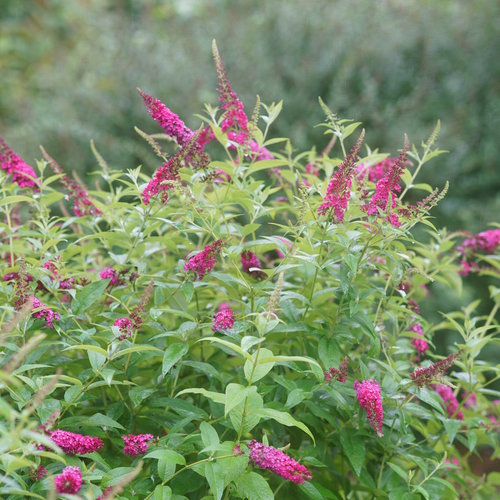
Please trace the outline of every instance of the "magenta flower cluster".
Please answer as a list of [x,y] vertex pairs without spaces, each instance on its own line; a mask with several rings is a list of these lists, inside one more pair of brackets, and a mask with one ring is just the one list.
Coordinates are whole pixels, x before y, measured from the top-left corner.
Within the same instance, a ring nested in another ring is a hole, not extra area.
[[331,382],[332,380],[336,380],[340,382],[345,383],[347,378],[348,366],[348,362],[349,360],[347,356],[340,362],[338,369],[332,367],[327,370],[324,374],[324,378],[326,382]]
[[461,410],[458,410],[458,401],[452,389],[448,386],[440,384],[435,388],[436,392],[440,395],[443,400],[448,414],[450,418],[455,418],[459,420],[463,420],[463,414]]
[[179,117],[178,115],[174,113],[158,99],[150,95],[138,88],[137,89],[143,100],[151,117],[160,125],[168,136],[176,139],[177,143],[181,146],[189,142],[193,135],[193,131],[190,130]]
[[412,339],[411,343],[415,348],[417,350],[417,354],[420,355],[426,352],[429,348],[428,342],[424,339],[424,335],[422,327],[419,322],[415,322],[407,329],[413,332],[418,336]]
[[5,141],[1,135],[0,137],[0,168],[12,177],[12,181],[18,184],[22,188],[33,188],[38,189],[38,182],[36,174],[32,167],[25,163],[23,159],[12,150]]
[[220,310],[214,314],[212,330],[214,331],[218,331],[231,329],[234,325],[235,320],[234,319],[234,313],[230,308],[225,308]]
[[58,446],[62,449],[64,453],[68,455],[77,454],[82,455],[94,452],[102,448],[103,444],[102,440],[93,436],[89,436],[62,430],[56,430],[50,433],[50,439]]
[[271,446],[267,446],[253,439],[248,445],[250,462],[261,468],[269,470],[285,479],[297,484],[303,484],[307,481],[312,480],[312,474],[307,468],[283,452]]
[[53,321],[60,320],[60,315],[56,312],[49,308],[37,298],[31,295],[32,305],[33,309],[39,309],[33,311],[32,314],[33,317],[41,319],[44,327],[53,328]]
[[127,317],[120,317],[122,318],[117,318],[114,322],[114,326],[118,327],[119,328],[121,333],[117,338],[119,340],[124,340],[124,339],[132,336],[133,328],[132,321]]
[[456,358],[460,355],[460,351],[457,353],[453,353],[448,356],[447,357],[424,368],[417,368],[410,376],[416,384],[417,386],[422,387],[426,386],[430,384],[437,378],[443,376],[446,372],[446,370],[452,366]]
[[33,481],[37,481],[42,479],[46,476],[47,472],[46,468],[41,464],[40,463],[36,469],[34,467],[30,468],[30,473],[29,471],[30,476]]
[[462,267],[460,274],[466,276],[472,271],[476,272],[480,270],[479,264],[472,259],[478,254],[493,254],[500,245],[500,229],[493,229],[484,231],[465,240],[457,249],[462,257],[461,265]]
[[376,380],[370,379],[359,382],[357,379],[354,383],[354,389],[356,390],[358,402],[362,408],[366,411],[369,422],[379,437],[383,436],[382,435],[383,411],[381,392],[380,386]]
[[73,197],[73,212],[78,217],[89,215],[98,216],[103,214],[94,204],[90,199],[87,191],[80,183],[70,178],[56,161],[51,157],[48,154],[43,148],[41,148],[44,157],[47,161],[54,174],[62,176],[60,180],[67,191],[69,196]]
[[119,274],[116,270],[111,267],[109,267],[102,269],[99,273],[100,279],[110,279],[109,286],[115,286],[120,284],[120,279]]
[[362,135],[345,159],[335,172],[327,187],[327,191],[322,203],[318,208],[318,214],[323,215],[330,213],[335,216],[337,222],[342,223],[347,206],[351,193],[352,176],[354,172],[354,167],[357,160],[363,137]]
[[262,266],[256,254],[250,251],[243,251],[241,255],[241,263],[243,271],[249,274],[258,279],[265,277],[265,273],[261,271]]
[[130,434],[126,436],[122,436],[124,443],[124,448],[123,450],[124,454],[131,456],[135,456],[146,453],[149,447],[149,442],[154,439],[154,436],[150,434],[142,434],[136,435]]
[[76,466],[69,466],[64,469],[60,475],[55,476],[54,481],[57,492],[61,494],[75,494],[81,489],[82,483],[82,477],[81,470]]
[[217,240],[210,245],[205,246],[203,250],[190,258],[188,260],[184,265],[184,271],[193,271],[197,280],[202,280],[206,273],[211,271],[214,267],[216,262],[214,257],[219,254],[222,248],[223,244],[222,240]]
[[405,167],[405,163],[407,158],[407,146],[406,144],[399,157],[388,165],[388,168],[384,175],[376,184],[376,191],[370,200],[368,204],[362,207],[368,215],[378,215],[380,211],[386,214],[386,218],[393,226],[398,227],[401,225],[398,215],[393,212],[396,205],[397,196],[396,193],[401,191],[401,187],[399,183],[401,182],[401,176]]

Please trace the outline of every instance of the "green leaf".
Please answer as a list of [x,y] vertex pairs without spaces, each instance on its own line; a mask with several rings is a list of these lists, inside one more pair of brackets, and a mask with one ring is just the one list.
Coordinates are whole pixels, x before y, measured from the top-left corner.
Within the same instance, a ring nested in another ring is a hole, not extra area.
[[351,429],[344,428],[340,432],[340,441],[343,449],[356,475],[359,477],[364,463],[365,455],[365,438],[357,434]]
[[83,344],[81,345],[76,345],[70,346],[64,349],[63,350],[63,351],[72,350],[79,350],[92,351],[97,353],[106,358],[107,358],[107,352],[102,348],[95,345]]
[[245,176],[246,177],[256,172],[267,169],[284,166],[288,164],[287,160],[283,159],[268,159],[270,160],[265,160],[254,162],[247,170]]
[[188,343],[182,343],[178,342],[170,345],[166,350],[163,357],[162,370],[162,375],[165,376],[176,363],[188,352],[189,348]]
[[172,450],[168,449],[157,449],[148,453],[143,457],[144,459],[148,458],[152,458],[160,460],[164,460],[165,462],[182,465],[186,465],[186,461],[184,457],[180,454]]
[[442,405],[442,400],[440,396],[436,393],[424,387],[418,391],[418,397],[423,401],[431,406],[442,414],[444,415],[444,411]]
[[219,437],[216,430],[213,427],[213,426],[206,422],[202,422],[200,425],[201,438],[203,443],[205,447],[215,448],[219,443]]
[[263,408],[259,413],[260,416],[264,418],[271,418],[275,420],[283,425],[288,426],[292,426],[296,427],[300,429],[310,436],[315,445],[315,439],[313,435],[307,426],[301,422],[292,417],[290,414],[269,408]]
[[154,493],[153,500],[171,500],[172,496],[172,492],[171,488],[165,485],[157,485],[154,491]]
[[213,462],[206,462],[204,469],[204,473],[211,490],[213,496],[215,500],[220,500],[224,491],[224,477],[221,465],[217,463]]
[[72,310],[73,314],[80,314],[87,310],[92,304],[101,299],[111,279],[105,279],[91,283],[76,291],[74,299],[72,303]]
[[274,496],[272,491],[266,480],[262,476],[255,472],[248,472],[235,479],[234,482],[239,496],[249,500],[274,500]]
[[189,304],[191,302],[194,292],[194,284],[190,281],[186,281],[182,284],[181,288],[184,295],[187,303]]
[[455,419],[444,419],[443,422],[445,428],[448,435],[450,445],[451,444],[452,444],[458,431],[462,425],[462,421]]
[[209,341],[213,342],[218,343],[227,347],[228,347],[247,359],[247,360],[252,361],[253,359],[249,353],[248,352],[244,352],[240,347],[235,344],[230,342],[223,339],[220,339],[216,337],[205,337],[197,341]]
[[227,416],[233,408],[234,408],[244,401],[248,394],[250,389],[252,390],[256,390],[256,388],[252,386],[249,388],[243,386],[239,384],[231,383],[226,386],[226,394],[224,415]]
[[155,352],[160,353],[164,352],[160,349],[154,346],[150,345],[134,345],[134,346],[124,349],[120,351],[113,355],[113,359],[116,359],[120,357],[131,353],[137,352],[152,351],[157,351]]
[[[255,382],[263,378],[274,367],[275,363],[274,361],[264,361],[267,359],[272,359],[273,355],[272,351],[266,348],[262,348],[252,355],[252,361],[247,360],[244,365],[244,370],[245,378],[249,381]],[[254,361],[258,354],[257,363],[254,369]]]
[[179,392],[176,396],[177,397],[183,394],[193,393],[196,394],[201,394],[208,398],[217,403],[225,404],[226,397],[225,394],[218,393],[210,391],[200,388],[189,388]]
[[85,419],[88,422],[99,426],[106,427],[117,428],[123,430],[124,428],[123,426],[111,418],[107,416],[100,413],[95,413],[92,417]]

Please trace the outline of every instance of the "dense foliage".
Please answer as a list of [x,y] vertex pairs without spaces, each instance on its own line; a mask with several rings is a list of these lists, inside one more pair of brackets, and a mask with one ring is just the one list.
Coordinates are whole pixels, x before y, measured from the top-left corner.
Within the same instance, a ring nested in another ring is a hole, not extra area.
[[[200,129],[194,131],[158,99],[139,89],[140,97],[157,125],[150,134],[136,129],[161,160],[152,178],[139,167],[125,172],[111,169],[96,149],[96,189],[91,191],[69,175],[44,148],[34,170],[2,140],[0,154],[1,196],[0,251],[2,255],[0,389],[0,495],[8,499],[76,494],[84,498],[237,498],[257,500],[276,498],[492,498],[500,482],[498,472],[483,476],[470,473],[475,453],[498,448],[498,393],[488,386],[500,376],[500,370],[477,359],[481,352],[497,343],[500,288],[489,288],[493,308],[486,317],[475,313],[477,302],[458,312],[447,312],[438,323],[430,323],[419,311],[435,282],[456,290],[467,273],[499,279],[500,229],[490,228],[471,238],[434,229],[429,213],[445,195],[447,185],[436,189],[415,179],[440,152],[435,145],[440,124],[422,144],[401,137],[402,149],[392,157],[370,147],[370,130],[361,132],[360,123],[338,118],[320,99],[327,120],[321,125],[329,142],[326,150],[297,152],[288,138],[270,136],[282,104],[257,104],[249,115],[233,89],[214,44],[220,108],[207,106]],[[461,337],[445,356],[436,355],[433,342],[443,331],[452,329]],[[418,241],[411,232],[418,224],[427,230],[431,243]]]
[[245,102],[251,102],[257,92],[264,102],[284,99],[282,119],[274,125],[277,135],[290,137],[299,148],[324,147],[319,130],[310,126],[323,118],[316,99],[320,96],[342,115],[357,117],[370,131],[372,143],[392,152],[400,147],[402,130],[410,130],[415,137],[424,137],[440,117],[442,121],[441,146],[450,152],[435,169],[422,172],[424,182],[441,184],[450,181],[451,192],[434,213],[448,228],[481,231],[500,211],[500,186],[497,172],[500,63],[499,3],[491,0],[389,0],[379,1],[323,0],[251,1],[215,0],[33,0],[26,2],[3,0],[0,21],[0,59],[2,67],[2,92],[0,96],[0,128],[10,131],[10,144],[27,158],[36,157],[40,143],[70,169],[76,169],[81,177],[96,167],[87,145],[90,137],[95,139],[111,165],[122,170],[150,160],[149,150],[133,139],[131,124],[144,128],[148,122],[134,93],[136,85],[166,97],[173,109],[181,109],[189,125],[196,126],[192,115],[199,112],[199,102],[214,102],[214,81],[210,67],[209,44],[214,36],[224,48],[226,62],[233,70],[233,80]]

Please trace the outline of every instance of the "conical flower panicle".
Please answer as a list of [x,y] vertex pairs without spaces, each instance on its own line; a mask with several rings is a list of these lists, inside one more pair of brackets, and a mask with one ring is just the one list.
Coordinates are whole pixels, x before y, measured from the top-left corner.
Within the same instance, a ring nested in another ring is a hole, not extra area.
[[177,114],[174,113],[158,99],[145,92],[141,89],[137,88],[151,117],[162,127],[166,135],[175,139],[179,146],[182,146],[189,142],[194,134],[192,130],[187,127]]
[[360,135],[353,148],[333,175],[328,185],[326,194],[321,205],[318,208],[318,215],[324,215],[331,211],[337,221],[342,224],[348,201],[350,197],[352,177],[354,173],[354,169],[362,143],[364,139],[365,131],[363,130]]
[[354,388],[357,394],[357,398],[360,405],[366,412],[370,424],[380,438],[382,435],[383,411],[381,392],[380,386],[376,380],[372,379],[368,379],[360,382],[357,379],[354,383]]
[[248,445],[250,451],[249,456],[251,463],[261,468],[269,470],[275,474],[280,476],[296,484],[303,484],[307,481],[312,480],[312,474],[307,468],[280,450],[271,446],[267,446],[253,439]]
[[24,160],[11,149],[2,136],[0,136],[0,169],[5,170],[8,175],[12,176],[12,181],[18,184],[22,188],[31,188],[37,190],[39,189],[39,182],[35,172],[31,166],[27,164]]
[[397,159],[390,164],[388,169],[385,174],[376,184],[376,191],[367,205],[362,207],[368,215],[378,215],[380,210],[386,214],[386,218],[393,226],[398,227],[401,225],[397,214],[393,213],[393,210],[396,206],[397,194],[401,189],[400,182],[407,158],[409,147],[408,137],[405,134],[405,140],[402,152]]
[[461,351],[450,354],[449,356],[424,368],[417,368],[410,376],[417,386],[422,387],[430,385],[435,379],[443,376],[446,372],[454,363],[456,358],[461,355]]
[[73,198],[73,209],[74,213],[77,217],[89,215],[102,215],[102,213],[89,198],[87,191],[77,182],[69,177],[54,159],[50,156],[41,145],[40,148],[44,157],[54,174],[63,174],[61,182],[68,192],[68,195]]

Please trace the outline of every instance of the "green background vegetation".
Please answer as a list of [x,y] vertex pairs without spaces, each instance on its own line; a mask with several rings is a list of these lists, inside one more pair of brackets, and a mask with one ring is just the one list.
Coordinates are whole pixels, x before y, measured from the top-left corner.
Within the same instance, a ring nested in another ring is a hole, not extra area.
[[[201,123],[194,115],[202,111],[202,102],[217,103],[216,82],[211,55],[211,39],[216,38],[233,85],[251,113],[257,93],[265,103],[284,99],[284,110],[273,128],[275,136],[291,136],[297,149],[322,148],[328,140],[316,126],[324,117],[316,99],[320,96],[341,116],[362,121],[368,130],[367,143],[395,155],[406,131],[415,144],[426,138],[439,117],[443,125],[438,146],[451,152],[438,158],[421,174],[420,181],[441,187],[450,180],[450,193],[434,212],[438,226],[454,230],[482,231],[500,214],[500,177],[497,164],[500,99],[500,3],[489,0],[458,1],[386,0],[294,0],[280,1],[252,0],[121,0],[33,0],[29,1],[3,0],[0,24],[0,65],[2,69],[2,91],[0,95],[0,133],[29,163],[41,156],[37,145],[42,144],[65,169],[82,175],[98,167],[89,147],[90,138],[113,167],[126,170],[141,164],[151,173],[159,164],[133,126],[153,133],[161,130],[151,122],[136,91],[136,85],[160,98],[194,129]],[[465,305],[472,296],[470,285],[486,289],[486,279],[468,278],[466,292],[460,298],[440,293],[437,285],[431,292],[443,311],[459,301]]]
[[215,80],[211,57],[211,39],[216,38],[235,90],[240,94],[250,113],[258,93],[265,103],[284,99],[284,111],[273,131],[278,135],[291,135],[298,149],[321,148],[326,140],[314,126],[323,119],[316,97],[320,96],[341,116],[363,121],[369,132],[367,144],[394,153],[401,145],[405,130],[416,144],[428,135],[438,117],[442,120],[441,147],[451,152],[437,160],[433,169],[424,173],[423,181],[440,186],[450,179],[450,194],[438,210],[441,223],[451,229],[481,230],[500,213],[500,177],[497,164],[500,99],[500,68],[499,3],[491,0],[458,1],[386,0],[292,0],[271,2],[264,0],[136,0],[132,1],[80,0],[68,2],[63,0],[2,0],[0,52],[2,72],[2,90],[0,98],[0,128],[3,135],[29,162],[40,155],[37,145],[42,144],[66,168],[82,172],[96,167],[88,143],[92,137],[105,157],[116,167],[130,168],[149,159],[145,167],[152,170],[157,162],[133,131],[133,126],[155,131],[134,88],[138,85],[161,98],[193,128],[200,124],[194,114],[200,112],[203,101],[216,105]]

